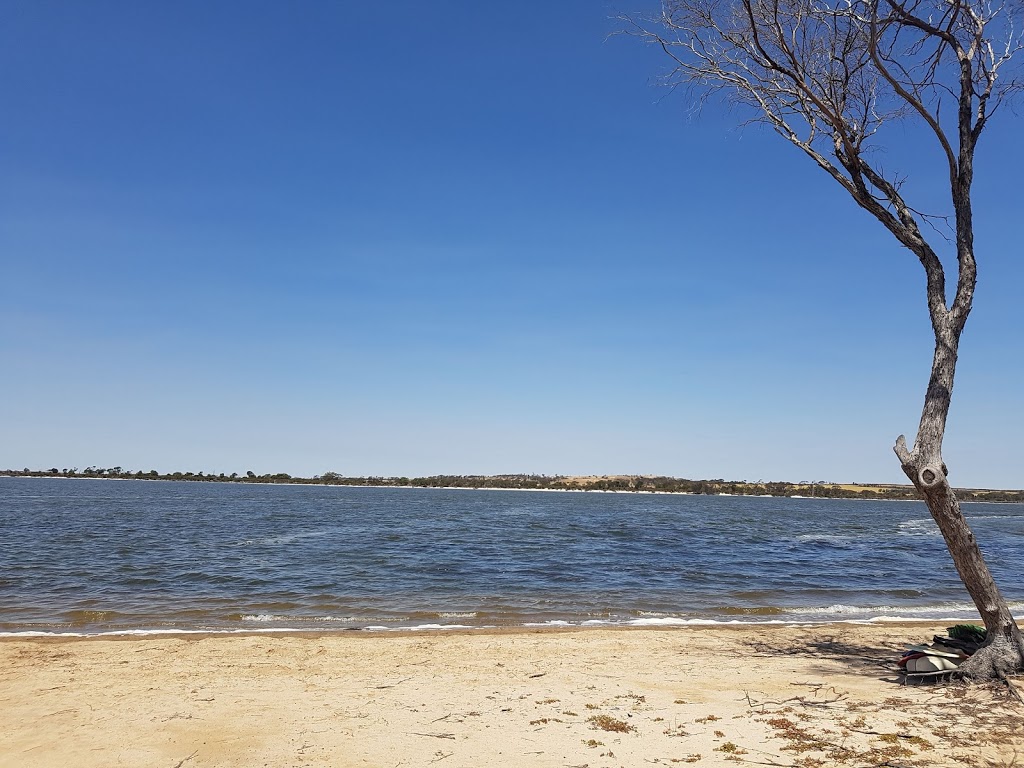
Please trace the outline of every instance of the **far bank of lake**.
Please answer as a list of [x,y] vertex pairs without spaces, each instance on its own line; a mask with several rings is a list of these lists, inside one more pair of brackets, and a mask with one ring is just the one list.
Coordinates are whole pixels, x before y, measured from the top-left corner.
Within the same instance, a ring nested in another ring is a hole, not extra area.
[[[499,490],[597,491],[636,493],[670,493],[707,495],[909,500],[919,499],[917,491],[910,484],[849,484],[818,482],[759,482],[727,481],[722,479],[693,480],[663,476],[643,475],[580,476],[511,474],[499,475],[437,475],[425,477],[379,476],[348,477],[332,472],[307,478],[293,476],[287,473],[226,473],[135,471],[119,468],[89,467],[83,470],[54,467],[46,470],[0,470],[0,477],[18,477],[80,479],[121,479],[215,483],[233,483],[373,487]],[[973,502],[1024,503],[1024,490],[957,488],[956,492],[960,501]]]

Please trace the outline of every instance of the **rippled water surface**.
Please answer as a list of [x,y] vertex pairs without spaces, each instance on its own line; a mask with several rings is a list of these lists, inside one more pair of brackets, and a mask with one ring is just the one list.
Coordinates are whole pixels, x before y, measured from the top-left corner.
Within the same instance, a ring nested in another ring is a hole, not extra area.
[[[677,623],[687,621],[864,619],[878,616],[976,618],[935,527],[921,503],[707,496],[220,484],[143,481],[0,478],[0,631],[88,632],[169,629],[334,629],[447,625],[481,626],[559,622]],[[1024,596],[1024,505],[975,504],[964,506],[1005,595],[1019,608]]]

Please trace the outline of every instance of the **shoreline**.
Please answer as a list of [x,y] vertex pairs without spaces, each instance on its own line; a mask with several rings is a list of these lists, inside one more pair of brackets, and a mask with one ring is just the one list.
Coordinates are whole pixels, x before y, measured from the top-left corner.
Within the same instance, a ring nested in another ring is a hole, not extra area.
[[557,621],[504,625],[423,624],[402,626],[330,627],[284,627],[120,629],[95,631],[0,630],[0,642],[40,639],[68,640],[197,637],[297,636],[303,637],[428,635],[479,634],[504,634],[548,632],[608,632],[673,631],[728,629],[749,630],[780,627],[813,630],[849,627],[906,627],[944,625],[955,623],[981,623],[980,616],[959,616],[941,617],[878,616],[862,619],[789,620],[785,619],[744,620],[686,619],[663,621],[614,622],[593,620],[579,622]]
[[330,633],[61,638],[5,638],[0,641],[0,767],[50,768],[107,766],[119,763],[147,768],[272,765],[333,766],[427,766],[441,762],[441,768],[551,767],[644,768],[652,764],[729,766],[736,760],[796,767],[807,756],[828,765],[903,764],[981,766],[1009,762],[1020,747],[1020,707],[1001,687],[899,686],[894,667],[902,648],[945,630],[934,622],[872,625],[742,626],[505,629],[450,632]]
[[[149,483],[169,482],[200,483],[218,485],[274,486],[297,487],[424,490],[562,493],[583,494],[607,494],[661,496],[721,497],[751,499],[795,499],[819,501],[855,501],[906,502],[924,504],[923,500],[917,497],[859,496],[815,496],[809,495],[717,493],[704,494],[687,491],[631,490],[587,488],[524,488],[485,486],[402,485],[279,481],[263,482],[238,479],[228,480],[211,479],[157,478],[122,476],[79,476],[6,474],[0,473],[0,478],[48,480],[139,481]],[[973,499],[959,499],[959,504],[1024,504],[1024,500],[1010,501],[993,501]],[[970,491],[1003,492],[999,489],[966,489]]]
[[345,629],[341,630],[306,628],[229,629],[222,630],[196,629],[125,630],[99,633],[0,633],[0,644],[21,641],[81,642],[114,640],[118,641],[174,639],[187,640],[275,637],[305,639],[354,638],[381,639],[421,637],[541,635],[545,634],[628,633],[659,632],[667,633],[708,632],[753,632],[762,627],[769,632],[777,629],[802,630],[812,633],[876,628],[885,632],[904,630],[909,632],[944,627],[951,622],[967,622],[980,623],[980,619],[949,618],[933,619],[882,618],[869,620],[847,620],[820,622],[793,622],[775,621],[753,622],[697,622],[685,625],[671,624],[634,626],[605,624],[600,626],[566,625],[464,626],[465,625],[384,628],[378,627],[357,630]]

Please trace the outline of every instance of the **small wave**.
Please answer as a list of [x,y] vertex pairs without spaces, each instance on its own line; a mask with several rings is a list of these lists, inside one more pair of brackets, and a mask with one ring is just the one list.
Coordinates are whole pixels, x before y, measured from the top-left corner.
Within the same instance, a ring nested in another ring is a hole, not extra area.
[[240,540],[234,543],[234,546],[252,546],[256,545],[269,546],[276,546],[288,544],[300,540],[310,538],[318,538],[328,535],[331,531],[326,529],[322,530],[301,532],[261,538]]
[[210,635],[233,634],[300,633],[304,630],[292,628],[266,628],[256,631],[249,629],[194,629],[174,628],[172,629],[129,629],[90,633],[46,631],[33,630],[27,631],[0,632],[0,638],[7,637],[27,638],[36,637],[79,637],[83,638],[137,636],[178,635]]
[[294,621],[309,621],[325,623],[349,623],[349,624],[378,622],[383,623],[398,623],[408,621],[408,617],[390,617],[368,616],[346,616],[342,617],[330,616],[320,616],[309,619],[290,619]]
[[571,622],[564,620],[549,620],[551,621],[539,622],[529,622],[522,625],[525,627],[563,627],[574,626]]
[[915,606],[854,606],[841,604],[819,607],[793,608],[786,613],[801,615],[872,615],[918,616],[931,615],[945,612],[962,613],[976,613],[978,609],[971,603],[949,603],[947,604]]
[[727,615],[746,615],[759,616],[764,615],[768,616],[775,615],[781,615],[794,612],[794,611],[772,606],[749,607],[723,606],[710,609],[714,613],[721,613]]
[[803,534],[795,538],[797,541],[808,544],[815,544],[844,547],[849,545],[851,541],[862,537],[834,534],[826,534],[815,533],[811,534]]
[[329,623],[354,623],[365,620],[357,617],[352,617],[318,616],[311,619],[312,622]]
[[919,536],[940,537],[941,533],[935,523],[931,518],[920,518],[903,521],[898,524],[901,534],[907,536]]
[[83,625],[92,624],[110,621],[120,615],[118,612],[107,610],[72,610],[65,614],[68,623],[72,625]]
[[353,616],[334,616],[330,615],[316,616],[289,616],[266,613],[259,614],[234,614],[226,617],[232,621],[259,623],[290,622],[294,624],[319,623],[344,623],[348,624],[367,623],[399,623],[409,621],[408,617]]
[[926,593],[919,589],[892,589],[890,590],[885,590],[884,594],[892,597],[913,599],[917,598],[924,597]]
[[734,619],[688,618],[661,615],[657,617],[650,616],[617,621],[613,620],[587,620],[576,622],[572,622],[564,620],[551,620],[544,622],[527,623],[521,626],[542,628],[547,627],[592,627],[590,628],[623,626],[642,627],[670,627],[732,625],[803,624],[807,621],[766,620],[754,621],[746,621]]
[[687,619],[676,617],[663,617],[659,618],[643,618],[633,619],[626,622],[629,626],[689,626],[723,624],[738,624],[743,623],[738,620],[719,620],[696,618]]

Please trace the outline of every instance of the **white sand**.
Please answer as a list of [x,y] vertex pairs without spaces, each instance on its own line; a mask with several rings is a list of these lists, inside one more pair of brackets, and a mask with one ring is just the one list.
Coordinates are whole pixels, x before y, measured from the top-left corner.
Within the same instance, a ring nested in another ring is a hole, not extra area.
[[159,636],[119,639],[5,639],[0,645],[0,766],[71,768],[119,766],[177,768],[208,766],[440,766],[444,768],[495,766],[607,767],[698,764],[957,766],[1009,765],[1024,760],[1024,709],[997,687],[899,686],[892,667],[904,644],[927,640],[942,627],[910,624],[877,626],[821,625],[811,628],[757,626],[701,628],[374,634]]

